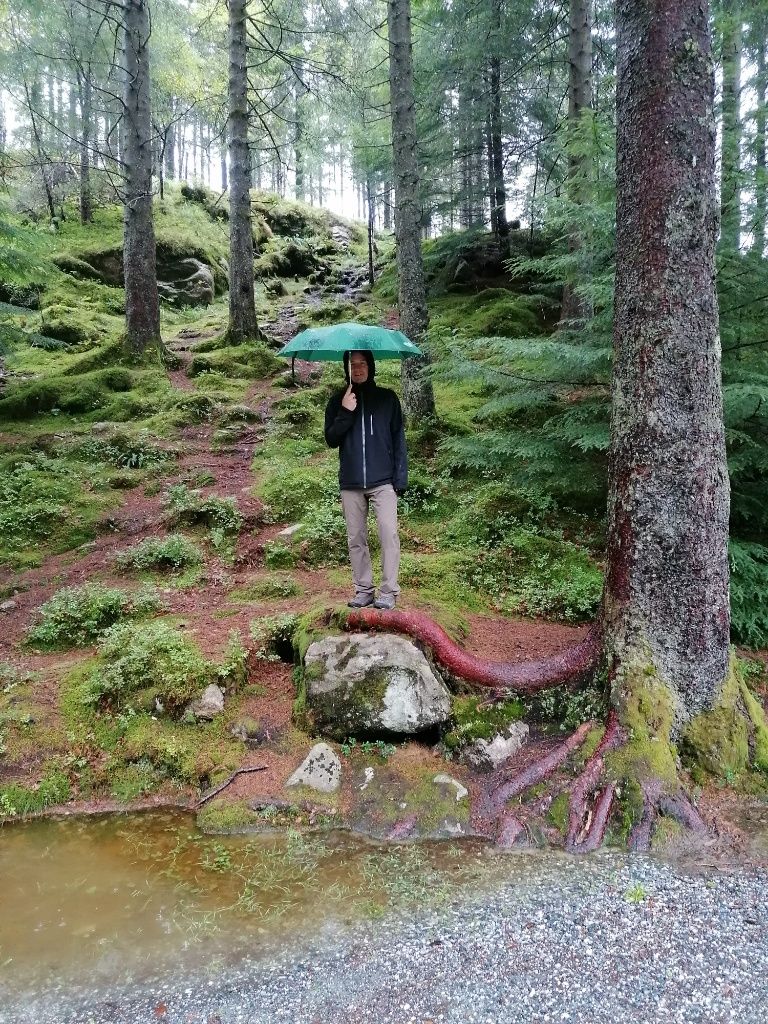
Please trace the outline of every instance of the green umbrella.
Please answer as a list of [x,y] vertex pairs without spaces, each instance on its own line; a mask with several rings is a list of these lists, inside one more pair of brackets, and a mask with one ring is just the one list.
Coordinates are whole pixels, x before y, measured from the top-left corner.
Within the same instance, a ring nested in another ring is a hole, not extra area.
[[422,355],[422,351],[400,331],[351,322],[307,329],[299,333],[279,351],[277,355],[312,361],[341,361],[345,351],[370,351],[377,359],[395,359]]

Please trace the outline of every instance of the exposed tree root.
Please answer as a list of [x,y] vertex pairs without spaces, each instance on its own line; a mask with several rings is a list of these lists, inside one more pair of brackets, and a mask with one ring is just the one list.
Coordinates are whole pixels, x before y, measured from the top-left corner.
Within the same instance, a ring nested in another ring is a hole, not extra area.
[[508,800],[519,795],[527,789],[545,779],[564,763],[570,754],[582,744],[595,723],[590,721],[579,726],[574,733],[562,743],[535,762],[496,788],[490,795],[488,805],[492,813],[499,814]]
[[[598,784],[603,774],[605,753],[619,745],[624,740],[624,732],[619,725],[616,713],[612,710],[609,715],[604,734],[600,742],[571,789],[566,848],[572,851],[583,849],[583,845],[594,831],[594,817],[587,822],[589,797]],[[604,822],[607,823],[607,809]]]
[[519,663],[496,662],[474,656],[465,651],[432,619],[420,612],[386,611],[366,608],[350,612],[346,619],[346,628],[403,632],[429,647],[437,661],[454,676],[481,686],[501,688],[524,694],[531,694],[564,683],[578,682],[594,671],[600,657],[600,630],[595,625],[584,640],[565,651],[547,658]]
[[231,774],[226,780],[203,795],[196,805],[198,809],[226,788],[241,775],[251,773],[263,771],[267,770],[266,766],[257,766],[253,767],[247,767],[238,769]]
[[642,784],[643,800],[643,812],[640,820],[631,831],[628,840],[629,849],[639,852],[647,852],[650,848],[654,831],[659,815],[670,817],[682,825],[689,831],[701,837],[709,833],[708,827],[685,793],[681,790],[673,794],[663,791],[661,783],[655,780]]

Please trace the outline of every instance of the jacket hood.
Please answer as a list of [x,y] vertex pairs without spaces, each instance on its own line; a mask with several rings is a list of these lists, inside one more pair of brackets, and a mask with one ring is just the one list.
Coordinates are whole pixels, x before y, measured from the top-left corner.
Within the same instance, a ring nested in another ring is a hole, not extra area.
[[[366,384],[372,384],[375,379],[375,372],[376,370],[374,356],[370,351],[365,350],[361,350],[367,362],[369,372]],[[347,384],[350,384],[350,376],[349,363],[351,352],[345,350],[343,358],[344,371]]]

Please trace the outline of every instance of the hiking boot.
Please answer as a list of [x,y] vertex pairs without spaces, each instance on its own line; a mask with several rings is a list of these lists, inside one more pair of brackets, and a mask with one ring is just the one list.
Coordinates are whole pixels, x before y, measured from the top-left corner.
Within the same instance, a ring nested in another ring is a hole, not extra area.
[[347,606],[351,608],[362,608],[370,606],[374,604],[374,595],[372,594],[359,593],[347,602]]
[[374,608],[382,610],[393,610],[396,605],[396,597],[392,594],[380,594],[378,598],[373,603]]

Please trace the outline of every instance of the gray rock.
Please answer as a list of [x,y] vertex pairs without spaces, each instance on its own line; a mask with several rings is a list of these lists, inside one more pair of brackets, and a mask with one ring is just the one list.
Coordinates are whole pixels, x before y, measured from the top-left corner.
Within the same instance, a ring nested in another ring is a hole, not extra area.
[[312,747],[306,758],[285,783],[286,787],[304,785],[321,792],[332,793],[339,789],[341,782],[341,764],[339,758],[328,744],[321,742]]
[[489,739],[477,739],[465,748],[462,757],[463,761],[469,766],[477,770],[486,772],[491,771],[513,756],[528,739],[529,727],[525,722],[512,722],[503,731]]
[[340,741],[349,736],[386,733],[412,735],[447,722],[451,716],[451,694],[423,654],[413,643],[399,636],[353,634],[345,637],[327,637],[312,644],[307,651],[305,662],[306,697],[307,716],[312,727]]
[[200,699],[194,702],[189,706],[189,710],[196,719],[211,720],[224,710],[224,691],[216,684],[210,684],[203,692]]
[[168,264],[163,268],[168,276],[166,280],[158,280],[158,290],[161,297],[179,307],[207,305],[214,301],[215,285],[213,273],[208,265],[192,257],[178,260],[174,265]]
[[439,785],[454,787],[456,794],[456,801],[459,802],[464,798],[468,796],[468,792],[467,788],[457,780],[447,774],[441,773],[434,777],[433,782]]
[[301,522],[287,527],[277,533],[276,536],[285,539],[290,540],[301,528]]
[[3,601],[0,605],[0,612],[10,612],[16,609],[18,606],[17,602],[11,599]]

